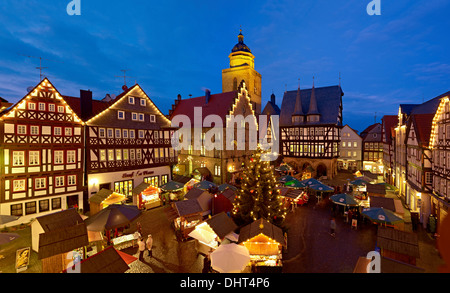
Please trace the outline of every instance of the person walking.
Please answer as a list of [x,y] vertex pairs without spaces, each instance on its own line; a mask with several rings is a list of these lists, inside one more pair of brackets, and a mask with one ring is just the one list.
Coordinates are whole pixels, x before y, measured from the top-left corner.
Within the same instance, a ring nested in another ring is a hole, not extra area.
[[336,223],[335,219],[336,218],[332,217],[330,223],[330,232],[331,236],[335,237]]
[[153,239],[151,234],[149,234],[146,242],[146,247],[148,251],[148,255],[151,259],[152,255],[152,251]]
[[146,246],[142,238],[139,238],[138,244],[139,250],[139,260],[142,261],[144,260],[143,256]]

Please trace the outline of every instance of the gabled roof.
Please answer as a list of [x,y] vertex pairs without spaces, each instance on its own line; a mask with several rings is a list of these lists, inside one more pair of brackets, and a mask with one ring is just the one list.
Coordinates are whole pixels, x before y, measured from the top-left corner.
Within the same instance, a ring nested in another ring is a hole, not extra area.
[[[125,261],[118,252],[113,246],[109,246],[109,247],[84,260],[77,264],[75,268],[79,267],[78,268],[80,273],[123,273],[129,269],[129,267]],[[63,273],[67,273],[66,269]]]
[[[342,121],[338,123],[338,118],[341,114],[342,98],[344,94],[340,86],[329,86],[327,87],[318,87],[314,88],[314,95],[317,106],[317,112],[321,115],[319,124],[331,124],[342,125]],[[297,90],[285,92],[283,97],[280,116],[280,126],[292,126],[292,116],[295,110],[295,106],[297,98]],[[312,89],[304,89],[300,91],[302,107],[301,109],[303,113],[307,113],[310,109],[310,104],[312,92]],[[310,114],[314,113],[315,107],[313,104]],[[310,122],[306,124],[311,124],[314,122]]]
[[71,251],[78,248],[83,247],[89,244],[89,243],[86,225],[84,222],[79,224],[65,227],[40,234],[39,235],[39,247],[38,258],[41,259],[47,258],[52,256]]
[[[81,112],[81,105],[80,98],[78,97],[68,96],[64,95],[63,98],[76,114],[80,117],[82,113]],[[87,119],[89,119],[98,114],[106,109],[112,104],[111,102],[107,102],[100,100],[94,100],[93,98],[92,103],[92,115]]]
[[[434,116],[434,114],[414,114],[412,115],[411,116],[411,124],[414,125],[415,134],[418,141],[419,146],[428,147],[430,139],[432,127],[432,123]],[[408,133],[409,133],[410,127],[409,125]]]
[[81,217],[75,209],[71,208],[66,210],[61,211],[38,217],[36,219],[39,223],[45,232],[48,232],[69,226],[73,226],[84,222]]
[[217,214],[206,220],[206,222],[216,234],[221,239],[222,239],[227,235],[237,229],[238,227],[233,221],[225,212],[220,212],[222,213]]
[[78,114],[66,100],[59,92],[54,85],[50,82],[48,78],[45,78],[41,81],[32,89],[20,100],[13,106],[6,110],[1,113],[1,116],[6,115],[12,111],[21,104],[24,100],[30,98],[28,97],[33,96],[34,92],[39,90],[40,87],[44,87],[42,88],[46,89],[41,91],[41,95],[45,97],[49,97],[51,94],[55,94],[56,99],[60,99],[63,101],[63,105],[65,102],[67,105],[74,114],[76,116],[74,121],[82,123],[79,115]]
[[363,135],[364,132],[364,136],[362,136],[364,142],[381,142],[382,140],[382,125],[379,123],[375,123],[364,130],[361,134]]
[[276,226],[261,218],[244,227],[240,230],[238,243],[244,242],[260,234],[262,234],[278,242],[279,244],[286,245],[285,240],[282,229]]
[[261,114],[266,115],[280,115],[281,110],[280,109],[278,106],[270,101],[268,101],[266,105]]
[[392,128],[395,128],[398,124],[398,116],[396,115],[384,115],[382,119],[382,124],[384,128],[383,130],[385,134],[386,142],[386,143],[391,144],[392,140]]
[[171,121],[175,116],[180,115],[186,115],[190,119],[192,126],[194,123],[194,107],[201,107],[202,113],[201,122],[203,122],[204,118],[209,115],[218,115],[222,120],[223,124],[225,127],[226,117],[230,112],[234,103],[238,95],[236,90],[231,92],[222,93],[216,94],[211,94],[209,98],[208,103],[206,103],[206,97],[204,96],[180,100],[170,116]]

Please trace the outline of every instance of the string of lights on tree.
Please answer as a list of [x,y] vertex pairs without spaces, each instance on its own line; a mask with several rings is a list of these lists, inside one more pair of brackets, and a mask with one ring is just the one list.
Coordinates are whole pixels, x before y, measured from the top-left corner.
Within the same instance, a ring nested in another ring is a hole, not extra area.
[[257,149],[253,154],[245,163],[241,183],[241,187],[237,192],[237,196],[233,206],[233,217],[237,223],[245,225],[262,218],[275,225],[280,226],[283,224],[287,211],[284,206],[280,192],[276,187],[276,179],[272,169],[268,160],[263,160],[263,157],[271,153],[263,150],[259,145]]

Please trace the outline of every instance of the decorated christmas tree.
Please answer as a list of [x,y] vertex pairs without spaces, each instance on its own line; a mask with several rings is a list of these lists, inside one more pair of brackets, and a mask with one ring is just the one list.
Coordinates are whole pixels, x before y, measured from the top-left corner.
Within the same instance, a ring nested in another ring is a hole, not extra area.
[[245,164],[241,181],[241,188],[237,190],[237,195],[233,207],[233,217],[238,225],[246,225],[258,219],[262,218],[280,227],[283,224],[286,213],[279,191],[276,187],[276,179],[274,175],[273,170],[270,165],[270,161],[264,159],[268,154],[267,152],[258,147],[251,157],[247,160]]

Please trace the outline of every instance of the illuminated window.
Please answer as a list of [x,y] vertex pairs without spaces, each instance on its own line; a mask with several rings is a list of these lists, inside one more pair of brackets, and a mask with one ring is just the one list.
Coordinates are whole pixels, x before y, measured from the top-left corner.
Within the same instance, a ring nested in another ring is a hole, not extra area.
[[24,166],[25,164],[25,152],[23,151],[13,151],[13,166],[15,167],[20,166]]
[[73,135],[73,131],[71,127],[65,127],[65,136],[71,136]]
[[17,134],[22,135],[26,135],[27,133],[27,126],[25,125],[17,125]]
[[68,175],[67,178],[68,183],[67,181],[67,183],[69,186],[76,185],[76,177],[78,176],[74,175]]
[[36,110],[36,103],[30,102],[28,102],[28,110]]
[[71,150],[67,151],[67,163],[70,164],[75,163],[76,161],[76,151],[74,150]]
[[36,178],[35,181],[35,189],[45,189],[46,187],[46,178]]
[[110,161],[114,161],[114,150],[109,149],[108,152],[108,160]]
[[105,138],[106,137],[105,134],[106,136],[105,129],[104,128],[100,128],[99,131],[99,137],[101,138]]
[[18,180],[13,180],[13,192],[18,192],[27,190],[26,189],[26,181],[25,179],[22,179]]
[[54,151],[54,164],[63,164],[64,162],[64,151]]
[[40,152],[38,151],[29,151],[29,165],[32,166],[36,166],[40,164]]
[[30,135],[39,135],[39,126],[30,126]]
[[57,136],[61,136],[62,134],[62,128],[60,127],[54,127],[54,135]]
[[56,176],[55,179],[55,187],[62,187],[66,184],[64,182],[65,177],[63,176]]
[[100,161],[106,161],[106,150],[102,149],[101,151],[100,149]]
[[116,152],[116,160],[121,160],[122,158],[122,151],[119,149],[117,149]]

